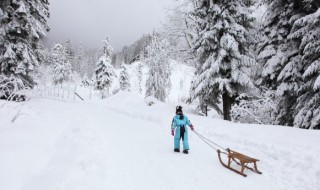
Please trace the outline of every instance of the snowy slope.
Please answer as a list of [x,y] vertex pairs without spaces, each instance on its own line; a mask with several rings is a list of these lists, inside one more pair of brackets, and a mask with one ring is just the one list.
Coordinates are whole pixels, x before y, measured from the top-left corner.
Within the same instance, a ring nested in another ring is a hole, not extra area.
[[197,131],[222,145],[261,159],[258,165],[263,174],[259,175],[246,170],[249,177],[245,178],[222,167],[215,152],[192,133],[190,135],[190,143],[191,149],[189,155],[173,152],[173,138],[170,133],[170,124],[174,111],[175,105],[157,102],[154,106],[147,106],[142,95],[126,93],[120,93],[102,101],[80,102],[34,98],[27,102],[21,103],[13,103],[0,101],[0,190],[68,190],[72,189],[81,190],[130,189],[208,189],[231,190],[245,189],[250,190],[264,189],[269,190],[313,190],[320,187],[320,163],[318,159],[320,155],[320,131],[310,131],[278,126],[269,126],[237,124],[221,120],[202,117],[190,114],[191,109],[186,108],[186,113],[194,124]]

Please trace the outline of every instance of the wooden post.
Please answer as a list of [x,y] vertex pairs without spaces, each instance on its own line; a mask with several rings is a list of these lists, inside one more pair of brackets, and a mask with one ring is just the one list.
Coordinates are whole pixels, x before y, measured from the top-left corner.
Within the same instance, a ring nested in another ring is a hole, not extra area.
[[68,99],[70,99],[70,84],[68,84]]
[[60,87],[62,91],[61,96],[63,99],[63,89],[62,82],[60,86]]
[[75,96],[77,86],[75,85],[74,91],[73,95],[74,93],[74,101],[76,97],[76,94]]

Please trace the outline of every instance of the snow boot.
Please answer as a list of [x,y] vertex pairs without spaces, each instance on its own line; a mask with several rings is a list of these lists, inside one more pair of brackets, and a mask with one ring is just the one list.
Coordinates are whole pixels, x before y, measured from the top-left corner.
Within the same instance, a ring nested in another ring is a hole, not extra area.
[[183,150],[184,155],[185,154],[188,154],[188,150]]
[[175,147],[174,152],[180,152],[180,150],[176,148]]

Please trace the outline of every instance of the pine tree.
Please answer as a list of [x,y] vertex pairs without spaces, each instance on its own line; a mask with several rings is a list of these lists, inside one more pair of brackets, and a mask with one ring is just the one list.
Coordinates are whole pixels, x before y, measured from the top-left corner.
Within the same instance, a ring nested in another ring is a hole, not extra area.
[[311,0],[309,1],[305,1],[300,4],[300,7],[302,7],[303,16],[295,21],[289,36],[287,37],[291,40],[299,41],[299,64],[302,65],[302,74],[303,82],[300,87],[298,93],[297,106],[296,104],[295,111],[294,126],[297,127],[309,129],[320,129],[320,26],[320,2],[315,0]]
[[85,54],[84,49],[81,43],[80,44],[78,48],[78,50],[75,57],[75,64],[74,62],[75,67],[75,71],[81,75],[83,76],[85,73],[85,64],[84,66],[85,62]]
[[77,70],[77,61],[74,59],[76,58],[75,51],[72,44],[71,40],[67,40],[63,45],[64,49],[64,53],[66,58],[70,63],[72,65],[72,69],[73,71]]
[[139,62],[138,69],[138,79],[139,91],[142,95],[142,82],[143,72],[142,74],[143,65],[140,63]]
[[64,45],[64,50],[66,57],[69,61],[70,62],[72,62],[75,56],[75,51],[71,42],[71,40],[67,40]]
[[167,41],[159,38],[155,36],[151,44],[147,47],[148,52],[148,56],[147,61],[149,64],[149,76],[146,83],[146,97],[151,96],[153,96],[159,100],[164,102],[166,99],[170,91],[171,85],[170,77],[171,75],[170,66],[168,58],[168,53],[166,49],[168,45]]
[[71,65],[65,54],[65,52],[64,47],[60,44],[55,44],[52,53],[52,66],[53,78],[53,82],[55,85],[60,84],[69,80],[70,80],[71,70]]
[[120,89],[123,91],[130,91],[130,87],[129,72],[128,74],[127,69],[125,65],[123,64],[122,63],[121,69],[119,81],[120,83]]
[[[49,30],[46,19],[49,17],[48,0],[39,0],[35,1],[23,0],[15,1],[17,0],[2,0],[0,3],[0,74],[1,78],[0,83],[0,90],[6,89],[5,95],[11,94],[13,91],[21,89],[25,87],[30,87],[34,86],[34,81],[32,76],[32,72],[41,62],[43,58],[42,51],[42,39],[45,35],[45,32]],[[18,89],[13,89],[14,85]]]
[[249,7],[252,3],[251,1],[233,0],[196,0],[194,4],[195,8],[191,13],[191,24],[195,26],[198,34],[193,43],[193,48],[197,56],[198,62],[196,74],[191,90],[191,101],[199,99],[201,108],[206,105],[211,106],[219,111],[218,105],[221,101],[222,96],[223,108],[224,120],[231,120],[230,111],[236,96],[249,88],[255,88],[249,76],[249,68],[255,64],[252,53],[250,50],[250,44],[253,43],[249,30],[251,27],[253,20],[250,15]]
[[287,38],[292,28],[293,21],[297,18],[298,8],[297,1],[289,0],[267,0],[268,9],[263,26],[263,32],[267,38],[258,45],[258,61],[262,66],[261,78],[258,82],[259,85],[264,85],[272,90],[276,90],[278,98],[280,99],[279,103],[277,107],[279,113],[277,119],[277,124],[286,125],[293,125],[293,112],[295,101],[297,97],[296,93],[298,90],[302,80],[301,71],[301,64],[299,64],[301,57],[299,54],[297,41],[289,40]]
[[[311,120],[316,123],[318,112],[316,108],[318,106],[313,102],[318,102],[317,93],[317,89],[311,84],[316,80],[317,72],[309,73],[307,68],[318,60],[316,55],[317,39],[319,35],[319,30],[317,26],[318,15],[316,13],[320,5],[319,1],[313,0],[304,1],[288,0],[266,0],[268,7],[264,25],[263,26],[263,31],[267,37],[258,47],[259,52],[258,60],[263,67],[259,83],[266,86],[272,90],[276,90],[279,101],[277,108],[279,113],[276,119],[278,124],[291,126],[295,125],[304,128],[309,128]],[[307,21],[304,18],[312,19],[315,24]],[[306,109],[300,111],[305,106]],[[308,103],[309,98],[312,100]]]
[[102,50],[103,54],[99,59],[100,60],[96,63],[95,78],[96,78],[95,87],[97,90],[101,91],[102,97],[103,99],[104,97],[104,93],[106,90],[108,95],[109,93],[109,88],[111,87],[113,80],[113,78],[115,75],[114,69],[112,65],[111,64],[111,58],[113,49],[109,42],[109,38],[108,37],[104,40],[103,41],[103,46]]

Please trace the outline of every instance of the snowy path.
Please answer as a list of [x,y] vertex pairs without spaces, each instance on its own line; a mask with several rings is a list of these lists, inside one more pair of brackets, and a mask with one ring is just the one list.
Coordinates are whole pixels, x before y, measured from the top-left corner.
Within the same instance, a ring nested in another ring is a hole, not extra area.
[[[189,115],[197,130],[221,144],[256,157],[262,161],[257,164],[264,175],[258,175],[246,170],[248,177],[243,177],[223,168],[218,161],[217,154],[193,134],[190,134],[190,154],[174,153],[170,125],[174,106],[159,103],[151,107],[146,106],[142,98],[129,94],[121,94],[100,102],[66,102],[53,100],[35,99],[17,108],[15,104],[6,105],[7,112],[0,108],[0,121],[6,125],[0,127],[0,149],[1,153],[0,164],[0,190],[66,190],[75,189],[79,190],[132,189],[215,189],[223,190],[246,189],[286,190],[299,189],[313,190],[320,186],[320,163],[318,159],[320,155],[320,148],[313,146],[320,143],[320,133],[316,131],[308,131],[283,127],[247,125],[240,125],[213,119]],[[19,117],[14,123],[9,122],[19,108],[25,114]]]

